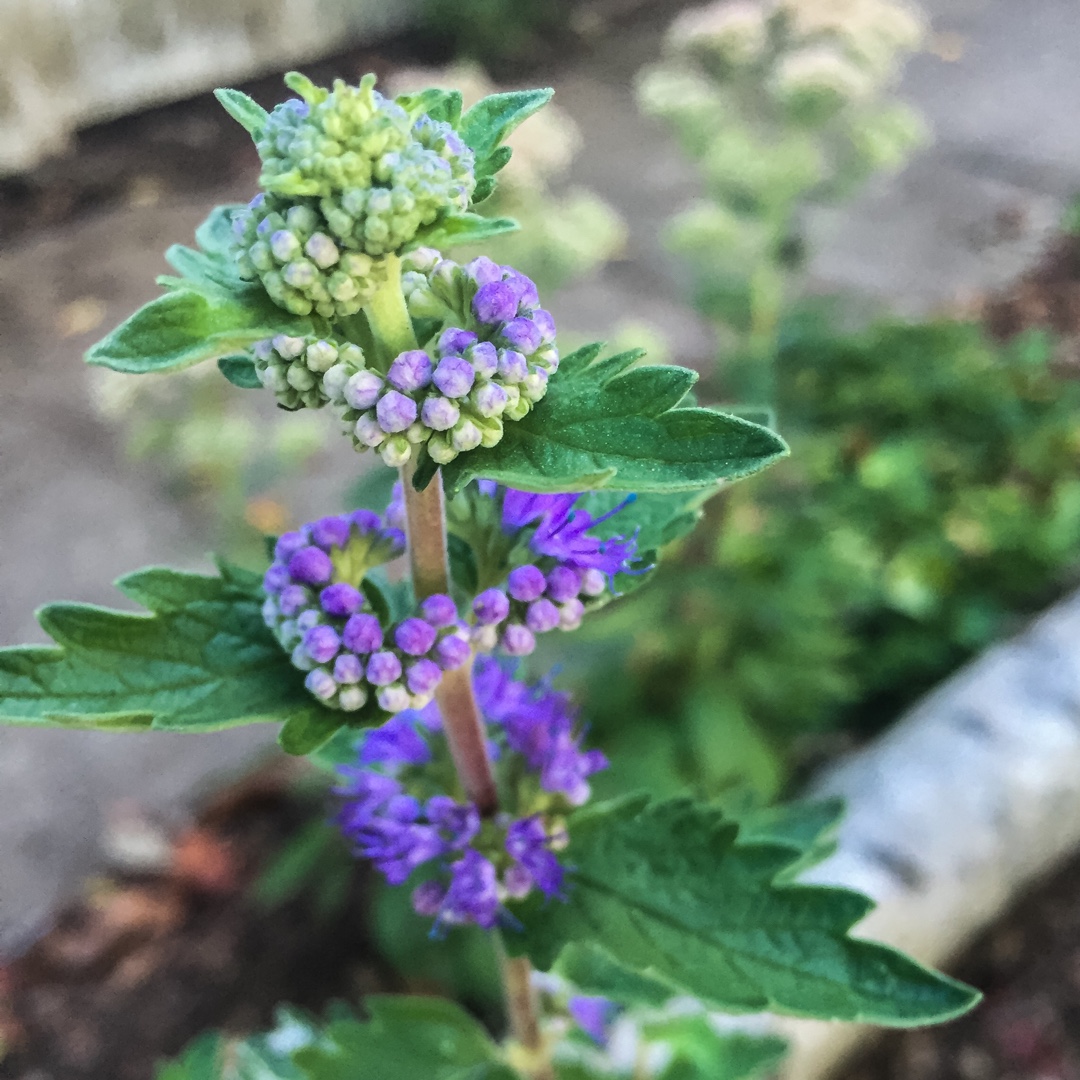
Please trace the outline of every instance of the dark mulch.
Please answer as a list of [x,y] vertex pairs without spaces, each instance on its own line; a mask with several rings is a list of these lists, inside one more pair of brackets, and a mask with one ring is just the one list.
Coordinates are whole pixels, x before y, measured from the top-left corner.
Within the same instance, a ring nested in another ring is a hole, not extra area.
[[10,1048],[0,1067],[3,1080],[150,1080],[156,1061],[175,1054],[200,1031],[213,1027],[244,1034],[269,1026],[277,1003],[291,1002],[317,1011],[333,999],[357,1000],[365,992],[403,987],[380,963],[368,939],[363,883],[359,876],[344,906],[328,920],[319,921],[304,897],[272,910],[254,903],[251,886],[260,869],[288,837],[320,810],[309,801],[294,798],[281,774],[262,774],[222,794],[187,832],[175,838],[168,866],[153,874],[111,876],[88,886],[87,895],[61,914],[54,928],[25,955],[0,972],[0,1041]]

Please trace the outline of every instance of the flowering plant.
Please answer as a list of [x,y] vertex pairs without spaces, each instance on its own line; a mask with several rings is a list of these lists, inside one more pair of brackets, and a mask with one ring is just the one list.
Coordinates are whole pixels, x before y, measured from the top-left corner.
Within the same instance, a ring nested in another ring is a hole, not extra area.
[[[0,652],[0,719],[8,723],[183,732],[279,721],[281,748],[337,771],[342,833],[392,884],[410,887],[413,910],[440,935],[470,923],[489,931],[502,959],[510,1037],[497,1043],[455,1005],[421,998],[369,999],[366,1020],[338,1014],[324,1026],[288,1012],[272,1034],[229,1046],[203,1039],[164,1076],[460,1078],[749,1075],[776,1060],[776,1041],[718,1034],[705,1014],[668,1008],[676,998],[733,1013],[763,1011],[906,1026],[940,1020],[971,1008],[977,994],[886,947],[848,936],[869,902],[850,891],[797,885],[793,873],[815,857],[831,814],[740,821],[708,803],[632,795],[590,805],[590,778],[610,763],[588,744],[568,699],[547,681],[526,682],[516,666],[545,632],[574,630],[591,610],[647,579],[661,545],[693,529],[700,504],[722,483],[759,471],[786,451],[771,430],[685,400],[695,374],[677,367],[646,367],[637,352],[602,358],[600,345],[560,357],[554,322],[527,276],[482,257],[460,266],[442,252],[514,227],[473,213],[508,157],[503,138],[551,96],[546,90],[490,95],[462,115],[458,94],[436,90],[387,100],[370,78],[325,90],[294,74],[286,82],[298,95],[268,113],[236,91],[219,92],[223,105],[251,132],[263,161],[262,192],[246,206],[218,208],[196,234],[199,249],[171,248],[163,293],[89,351],[89,362],[136,374],[212,360],[235,386],[271,390],[284,410],[325,409],[337,415],[358,450],[374,449],[402,478],[387,509],[326,516],[274,540],[272,561],[262,577],[221,562],[214,576],[151,568],[120,579],[119,589],[149,610],[144,616],[74,604],[48,605],[39,619],[56,644]],[[409,577],[393,570],[405,553]]]

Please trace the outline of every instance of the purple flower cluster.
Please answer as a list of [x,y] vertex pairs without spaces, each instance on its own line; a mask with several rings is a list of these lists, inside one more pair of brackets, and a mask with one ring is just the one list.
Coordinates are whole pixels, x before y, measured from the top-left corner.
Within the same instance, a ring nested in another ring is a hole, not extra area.
[[476,806],[439,794],[423,796],[427,766],[446,751],[437,706],[400,714],[362,739],[357,765],[341,769],[342,783],[337,790],[345,801],[336,821],[358,855],[371,859],[391,884],[403,884],[422,865],[432,874],[414,889],[412,900],[416,913],[436,919],[436,926],[474,923],[488,929],[498,924],[507,900],[524,898],[535,888],[548,897],[560,897],[565,873],[555,854],[566,845],[565,830],[551,808],[578,806],[589,797],[588,777],[608,764],[599,750],[583,751],[568,697],[543,684],[531,685],[516,680],[493,659],[481,658],[475,667],[474,684],[498,768],[536,774],[542,794],[517,817],[501,814],[483,827]]
[[330,707],[356,712],[374,695],[381,709],[393,714],[428,703],[444,671],[459,667],[472,655],[467,628],[458,621],[456,605],[447,595],[428,596],[414,615],[385,630],[358,586],[369,569],[400,554],[404,548],[404,534],[371,511],[361,510],[345,515],[324,518],[278,538],[274,561],[264,576],[264,619],[297,667],[306,672],[305,685],[314,696]]

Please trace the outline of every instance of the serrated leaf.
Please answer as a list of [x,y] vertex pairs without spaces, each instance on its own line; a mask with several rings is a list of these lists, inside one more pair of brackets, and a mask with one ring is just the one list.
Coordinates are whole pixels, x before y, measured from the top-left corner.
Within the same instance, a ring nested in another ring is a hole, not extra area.
[[714,807],[680,799],[652,803],[634,796],[579,813],[571,822],[566,865],[574,868],[564,905],[526,902],[513,910],[524,926],[521,934],[506,937],[510,950],[529,954],[542,969],[549,969],[567,942],[593,941],[621,965],[732,1012],[770,1011],[817,1018],[868,1022],[901,1027],[946,1020],[969,1010],[980,998],[975,990],[923,967],[889,947],[850,937],[848,931],[872,908],[871,900],[844,889],[792,884],[776,880],[797,857],[790,846],[758,841],[736,844],[737,826]]
[[430,230],[422,235],[421,240],[424,246],[444,250],[459,246],[467,246],[482,243],[498,236],[517,231],[520,226],[515,220],[507,218],[487,218],[473,213],[462,213],[445,218]]
[[214,91],[215,96],[225,110],[255,138],[260,135],[270,114],[247,95],[240,91],[228,88],[219,88]]
[[261,384],[254,363],[248,355],[237,355],[220,358],[217,362],[218,367],[224,377],[235,386],[244,389],[261,389]]
[[311,320],[290,315],[246,287],[239,299],[222,293],[209,294],[182,287],[166,293],[141,308],[87,352],[86,358],[89,363],[128,373],[139,374],[187,367],[199,362],[230,356],[246,350],[257,341],[281,333],[302,335],[311,331]]
[[38,620],[57,645],[0,648],[0,722],[9,724],[66,726],[127,730],[210,731],[258,721],[318,722],[328,711],[314,701],[303,686],[303,680],[262,622],[260,594],[237,585],[237,578],[208,576],[152,567],[118,580],[120,590],[148,608],[151,614],[117,611],[85,604],[54,604],[41,609]]
[[546,104],[553,97],[554,90],[547,88],[501,93],[487,96],[472,106],[461,118],[458,130],[463,140],[476,154],[478,165],[492,153],[516,127]]
[[599,346],[592,346],[571,355],[551,380],[547,394],[522,420],[506,424],[502,440],[493,448],[481,448],[461,455],[442,469],[447,489],[452,495],[474,478],[488,478],[519,489],[541,492],[577,491],[597,489],[660,493],[705,488],[758,471],[787,453],[786,444],[773,431],[709,408],[678,408],[697,375],[676,366],[633,366],[641,354],[633,352],[598,361]]
[[497,1048],[479,1023],[452,1002],[436,998],[376,996],[364,1000],[371,1020],[341,1019],[328,1023],[319,1042],[296,1051],[292,1058],[308,1080],[449,1080],[518,1080],[517,1075],[502,1062]]

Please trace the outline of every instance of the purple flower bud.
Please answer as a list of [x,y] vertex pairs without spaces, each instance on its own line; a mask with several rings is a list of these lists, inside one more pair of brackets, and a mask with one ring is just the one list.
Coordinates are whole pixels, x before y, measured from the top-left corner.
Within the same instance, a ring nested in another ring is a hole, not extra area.
[[548,838],[542,821],[539,815],[516,821],[508,827],[505,844],[506,852],[517,862],[527,869],[539,888],[549,897],[559,892],[562,883],[563,871],[557,860],[548,847]]
[[464,267],[465,271],[472,280],[481,286],[491,282],[501,282],[503,274],[503,268],[486,256],[478,256]]
[[523,656],[531,654],[535,650],[536,642],[533,632],[526,626],[519,624],[510,624],[505,627],[502,636],[501,643],[504,650],[512,656]]
[[515,383],[523,381],[529,373],[526,357],[521,352],[509,349],[499,351],[498,372],[506,382]]
[[357,509],[348,515],[349,519],[357,528],[360,532],[365,533],[378,532],[382,527],[382,520],[376,512],[368,509]]
[[528,354],[535,352],[542,343],[542,336],[540,330],[530,318],[520,317],[512,320],[504,325],[500,332],[501,339],[512,348]]
[[554,320],[550,312],[540,307],[530,313],[530,317],[540,332],[542,344],[548,344],[554,341],[556,337],[556,328]]
[[433,626],[440,629],[454,624],[457,619],[457,608],[452,598],[444,594],[434,594],[424,599],[420,605],[421,615]]
[[412,694],[424,696],[430,694],[434,691],[442,676],[442,669],[433,660],[422,658],[411,664],[406,670],[406,685]]
[[560,623],[560,611],[551,601],[545,598],[534,600],[529,606],[526,615],[526,625],[536,633],[545,633],[556,628]]
[[431,382],[433,365],[430,357],[422,350],[411,350],[399,354],[389,368],[388,381],[402,391],[413,391],[424,388]]
[[368,411],[360,416],[354,426],[354,432],[356,439],[366,446],[377,447],[386,441],[387,435],[380,426],[373,411]]
[[421,419],[427,427],[437,431],[443,431],[451,429],[460,419],[460,411],[458,407],[445,397],[432,397],[425,400],[421,409]]
[[357,372],[351,376],[345,384],[343,391],[343,395],[347,404],[352,408],[361,411],[367,410],[376,404],[384,385],[383,380],[375,373],[366,369]]
[[511,286],[501,281],[491,281],[480,286],[472,302],[472,312],[481,323],[502,323],[514,318],[517,313],[518,297]]
[[498,384],[491,381],[477,388],[473,395],[473,403],[480,416],[488,418],[500,415],[506,407],[508,402],[508,396],[505,390]]
[[[382,764],[391,766],[427,764],[433,755],[428,744],[416,727],[414,714],[394,716],[380,727],[365,732],[360,748],[359,760],[362,765]],[[389,816],[393,813],[399,820],[408,821],[416,820],[420,813],[420,807],[416,799],[409,798],[389,802],[384,812]]]
[[413,910],[419,915],[425,917],[434,917],[438,915],[446,895],[446,888],[436,880],[429,880],[419,885],[413,891],[411,899]]
[[381,626],[378,619],[373,615],[365,613],[351,615],[346,624],[343,633],[343,641],[346,648],[355,653],[366,654],[374,652],[383,646],[383,635]]
[[322,269],[326,269],[335,264],[340,259],[340,251],[332,239],[324,233],[316,231],[307,241],[304,249],[306,254]]
[[497,372],[498,360],[497,350],[493,343],[485,341],[476,343],[463,354],[478,374],[489,378]]
[[331,547],[343,548],[347,545],[350,535],[350,523],[348,519],[342,516],[330,516],[319,519],[310,526],[312,539],[314,544],[325,550]]
[[435,650],[436,660],[444,670],[453,670],[465,664],[471,655],[471,647],[469,641],[463,636],[456,634],[450,634],[440,639]]
[[337,655],[341,645],[341,639],[337,632],[331,627],[326,625],[319,625],[308,630],[304,637],[303,644],[310,656],[319,663],[327,663]]
[[273,563],[264,574],[263,587],[267,593],[277,594],[291,581],[287,568],[280,563]]
[[278,261],[284,263],[293,258],[300,251],[300,243],[296,236],[286,230],[278,230],[271,235],[270,242],[271,250]]
[[448,397],[459,398],[466,396],[471,389],[475,378],[475,373],[471,363],[459,356],[448,356],[441,360],[434,372],[432,379],[437,388]]
[[453,354],[460,355],[477,341],[477,335],[472,332],[457,328],[448,328],[442,332],[438,341],[438,351],[441,357]]
[[559,627],[565,631],[572,631],[579,627],[583,618],[585,610],[584,604],[579,599],[575,598],[564,603],[560,606]]
[[529,602],[538,599],[543,593],[547,584],[543,572],[537,567],[531,564],[518,567],[511,571],[508,578],[508,591],[514,599],[525,602]]
[[538,291],[534,282],[528,277],[519,271],[508,268],[505,281],[514,291],[521,306],[527,309],[531,309],[537,307],[539,303]]
[[331,699],[337,691],[337,684],[330,674],[320,667],[309,672],[305,679],[305,686],[313,694],[320,699],[326,701]]
[[413,656],[421,656],[429,652],[435,643],[437,635],[435,628],[421,618],[412,617],[406,619],[399,624],[394,633],[395,644],[404,652]]
[[569,567],[559,565],[547,573],[547,595],[553,600],[560,603],[577,598],[580,586],[580,581],[577,573]]
[[607,590],[607,579],[602,571],[595,568],[588,568],[582,573],[581,592],[590,597],[596,597],[601,595]]
[[324,612],[329,615],[341,617],[351,615],[360,609],[363,604],[364,599],[361,593],[353,586],[345,582],[337,582],[323,589],[320,595],[320,603]]
[[333,671],[334,679],[341,684],[352,684],[357,683],[363,678],[363,665],[359,658],[353,653],[343,653],[336,658]]
[[503,590],[496,588],[490,588],[477,595],[473,602],[473,612],[479,622],[486,625],[494,625],[506,619],[509,613],[509,599]]
[[397,655],[389,651],[380,651],[374,653],[368,661],[366,674],[369,682],[378,687],[384,687],[397,681],[402,673],[402,665]]
[[524,867],[517,863],[512,863],[503,874],[503,886],[508,896],[513,899],[521,899],[528,895],[534,885],[532,876]]
[[415,401],[394,390],[390,390],[380,398],[376,408],[378,422],[382,430],[388,433],[394,433],[404,431],[417,419],[417,406]]
[[483,434],[477,425],[468,419],[462,418],[453,430],[451,441],[452,447],[460,452],[475,449],[482,442]]
[[305,535],[298,531],[284,533],[279,537],[275,544],[274,554],[276,559],[282,562],[286,562],[297,552],[308,545],[309,541]]
[[297,583],[284,587],[279,597],[278,602],[282,614],[286,616],[294,615],[309,603],[310,597],[309,591]]
[[310,584],[321,584],[329,581],[333,573],[333,565],[328,555],[317,547],[309,546],[300,550],[290,558],[288,565],[289,573],[293,580]]
[[319,611],[313,608],[308,608],[301,612],[295,621],[297,629],[301,631],[305,631],[321,624],[321,619]]

